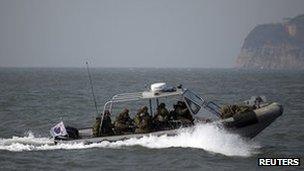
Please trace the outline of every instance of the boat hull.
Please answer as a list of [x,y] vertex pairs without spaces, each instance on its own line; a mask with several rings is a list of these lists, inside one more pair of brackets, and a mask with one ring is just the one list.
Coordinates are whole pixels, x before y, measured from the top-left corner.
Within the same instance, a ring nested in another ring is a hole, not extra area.
[[[251,112],[240,115],[233,116],[233,117],[213,122],[215,124],[221,127],[223,127],[230,132],[238,134],[245,138],[252,138],[259,134],[263,130],[267,127],[277,118],[282,115],[283,111],[283,106],[277,103],[272,103],[262,107]],[[81,138],[72,140],[64,140],[56,139],[53,141],[57,144],[58,143],[85,143],[83,144],[97,143],[105,141],[113,142],[123,140],[134,138],[141,138],[145,136],[159,136],[164,135],[171,136],[178,135],[179,129],[168,130],[164,131],[158,131],[149,133],[141,134],[135,134],[119,135],[99,137],[93,137],[92,130],[91,128],[86,128],[84,129],[80,129],[79,132]]]

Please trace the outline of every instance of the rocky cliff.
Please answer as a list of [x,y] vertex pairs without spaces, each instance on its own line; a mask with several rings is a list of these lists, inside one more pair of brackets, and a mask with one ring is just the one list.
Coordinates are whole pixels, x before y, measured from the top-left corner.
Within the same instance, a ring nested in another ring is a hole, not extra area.
[[240,53],[237,58],[236,63],[237,68],[264,69],[304,69],[304,15],[301,15],[282,23],[260,25],[254,28],[249,34],[246,38],[244,42]]

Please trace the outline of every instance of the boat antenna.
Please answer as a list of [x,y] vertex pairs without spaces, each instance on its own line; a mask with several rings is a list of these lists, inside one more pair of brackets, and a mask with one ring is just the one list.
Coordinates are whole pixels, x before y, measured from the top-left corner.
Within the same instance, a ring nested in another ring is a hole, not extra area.
[[95,107],[96,111],[96,115],[98,115],[98,110],[96,101],[96,97],[95,97],[93,85],[92,80],[91,74],[89,69],[89,65],[87,61],[86,62],[87,70],[89,78],[90,85],[93,97]]

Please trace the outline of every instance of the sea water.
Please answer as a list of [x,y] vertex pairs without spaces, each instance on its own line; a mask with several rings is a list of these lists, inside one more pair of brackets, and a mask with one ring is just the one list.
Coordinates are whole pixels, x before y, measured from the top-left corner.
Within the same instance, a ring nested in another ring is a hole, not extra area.
[[[303,157],[303,143],[304,137],[303,128],[304,76],[302,71],[250,71],[227,69],[172,69],[118,68],[92,68],[92,74],[94,87],[99,113],[104,103],[117,93],[133,92],[145,90],[145,86],[155,82],[166,82],[172,85],[182,84],[186,88],[193,90],[206,99],[214,101],[219,104],[229,104],[249,99],[252,95],[265,95],[268,100],[280,102],[284,107],[283,115],[256,137],[251,140],[244,139],[238,135],[230,133],[212,124],[199,124],[192,128],[180,129],[177,136],[148,136],[138,139],[132,139],[114,142],[103,142],[86,145],[81,143],[53,145],[49,133],[49,129],[62,119],[65,124],[77,127],[91,126],[96,116],[95,110],[87,74],[84,68],[0,68],[0,168],[5,169],[32,169],[36,170],[47,169],[79,169],[100,170],[104,169],[135,170],[139,169],[152,170],[156,169],[169,170],[240,169],[257,169],[257,158],[262,157]],[[198,115],[208,116],[207,112]],[[114,119],[116,114],[112,114]]]

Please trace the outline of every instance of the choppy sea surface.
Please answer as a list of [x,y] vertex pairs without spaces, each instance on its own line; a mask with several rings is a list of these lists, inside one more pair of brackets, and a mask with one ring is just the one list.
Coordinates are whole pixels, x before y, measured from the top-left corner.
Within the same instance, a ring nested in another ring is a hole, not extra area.
[[[49,129],[61,120],[66,124],[78,127],[85,127],[93,124],[96,115],[87,73],[85,68],[0,68],[0,170],[143,170],[254,170],[261,169],[257,163],[259,158],[268,157],[304,157],[304,71],[250,71],[227,69],[159,69],[131,68],[92,68],[91,71],[99,112],[105,102],[118,93],[142,91],[146,85],[156,82],[166,82],[172,85],[182,84],[183,86],[196,92],[203,97],[221,104],[228,104],[245,100],[255,95],[265,95],[268,100],[280,102],[284,107],[283,115],[256,137],[251,140],[243,139],[237,135],[229,133],[211,124],[203,125],[197,125],[193,128],[181,129],[179,135],[172,137],[163,136],[159,137],[148,136],[140,139],[133,139],[115,142],[116,143],[105,142],[87,145],[81,144],[51,145]],[[286,168],[264,167],[262,169],[303,169],[303,159],[300,167]]]

